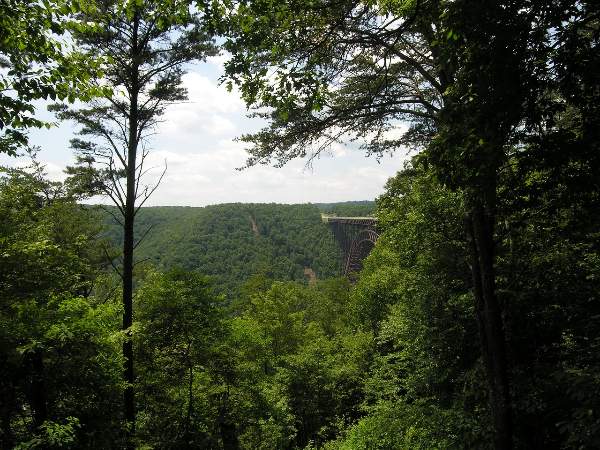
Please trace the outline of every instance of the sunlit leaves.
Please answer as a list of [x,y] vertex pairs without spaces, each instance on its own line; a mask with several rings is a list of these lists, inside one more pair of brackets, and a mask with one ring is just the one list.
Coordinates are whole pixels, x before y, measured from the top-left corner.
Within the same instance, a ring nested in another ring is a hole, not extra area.
[[77,98],[88,99],[103,92],[91,82],[91,74],[99,74],[99,64],[95,57],[85,57],[67,44],[68,40],[65,33],[74,7],[77,10],[77,2],[49,1],[42,2],[26,1],[10,1],[2,3],[0,18],[0,55],[7,70],[0,75],[0,85],[2,89],[0,96],[0,151],[15,155],[17,148],[27,143],[26,130],[33,127],[38,128],[48,124],[36,118],[33,101],[43,99],[58,99],[74,102]]

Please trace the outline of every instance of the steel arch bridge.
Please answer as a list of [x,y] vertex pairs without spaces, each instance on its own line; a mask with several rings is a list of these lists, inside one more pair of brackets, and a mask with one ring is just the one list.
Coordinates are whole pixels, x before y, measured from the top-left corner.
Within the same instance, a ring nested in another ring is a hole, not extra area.
[[356,278],[356,274],[362,269],[362,262],[368,255],[374,246],[379,236],[377,229],[377,222],[375,218],[371,217],[337,217],[322,215],[323,221],[329,225],[337,242],[342,250],[342,265],[341,270],[343,274],[353,280]]

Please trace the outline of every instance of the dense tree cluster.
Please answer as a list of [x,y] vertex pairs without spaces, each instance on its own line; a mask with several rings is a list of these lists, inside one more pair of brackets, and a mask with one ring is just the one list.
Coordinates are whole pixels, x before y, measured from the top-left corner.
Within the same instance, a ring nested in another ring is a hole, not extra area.
[[[365,390],[367,415],[356,424],[341,441],[340,448],[487,448],[494,430],[489,420],[489,405],[485,392],[484,371],[475,316],[467,245],[464,238],[465,195],[445,189],[432,174],[410,167],[389,182],[387,193],[379,199],[378,217],[384,232],[368,259],[355,290],[353,307],[363,329],[372,330],[377,345]],[[539,188],[536,183],[540,173],[536,171],[523,178],[507,175],[503,189],[520,189],[521,195],[502,210],[502,232],[499,236],[498,262],[499,290],[507,332],[507,345],[515,423],[515,447],[520,448],[595,448],[598,444],[598,356],[596,352],[599,330],[589,318],[598,315],[598,266],[596,262],[600,251],[594,226],[586,227],[582,222],[598,215],[598,205],[578,206],[575,213],[571,204],[559,206],[553,194],[537,209],[524,208],[521,202]]]
[[[79,121],[90,141],[74,140],[82,158],[64,183],[47,181],[39,163],[22,170],[4,168],[0,174],[0,448],[37,449],[82,448],[319,449],[342,450],[460,448],[583,449],[600,447],[600,83],[600,7],[594,1],[356,1],[338,0],[203,2],[134,0],[119,2],[32,2],[28,11],[9,1],[0,8],[19,20],[2,19],[1,63],[10,66],[0,99],[0,116],[6,128],[0,150],[9,153],[25,141],[24,129],[41,123],[28,119],[37,97],[103,95],[86,109],[61,114]],[[293,205],[228,204],[201,208],[143,208],[137,201],[151,194],[139,182],[146,150],[138,146],[168,102],[184,97],[179,84],[185,59],[213,52],[212,34],[221,32],[230,55],[224,82],[237,83],[247,104],[269,122],[265,129],[243,138],[251,146],[249,165],[316,155],[338,140],[360,139],[368,153],[392,152],[407,145],[417,151],[376,201],[339,204]],[[340,252],[320,215],[376,215],[380,237],[354,284],[336,277]],[[98,66],[72,68],[71,57],[50,45],[66,29],[86,47],[91,62],[100,54],[106,78],[96,78]],[[115,209],[81,206],[79,199],[103,191],[113,198],[125,222],[117,226]],[[397,138],[398,121],[408,122],[408,132]]]
[[[406,145],[420,152],[413,166],[436,177],[443,187],[464,197],[463,240],[467,249],[473,299],[495,448],[506,449],[518,444],[516,386],[511,380],[510,317],[504,288],[518,282],[518,273],[502,274],[502,236],[516,227],[504,217],[504,205],[515,201],[513,187],[518,189],[528,177],[553,178],[542,190],[548,195],[558,195],[551,184],[556,181],[566,192],[578,192],[577,181],[585,179],[590,185],[581,188],[597,192],[598,150],[598,79],[593,74],[600,61],[599,10],[596,1],[393,1],[387,2],[324,1],[272,2],[249,0],[238,2],[226,18],[224,28],[229,32],[226,47],[233,55],[226,65],[226,80],[238,86],[248,106],[269,122],[265,128],[242,139],[250,144],[248,165],[274,163],[279,166],[296,157],[315,157],[338,141],[361,140],[367,153],[395,152]],[[547,199],[534,197],[523,188],[528,207],[518,210],[527,226],[535,222],[524,211],[541,208]],[[513,170],[519,170],[512,184],[503,184]],[[401,121],[410,126],[398,139]],[[571,197],[578,213],[585,213],[581,204]]]
[[[181,269],[160,272],[148,266],[141,272],[136,298],[133,332],[136,354],[136,395],[139,406],[135,444],[145,448],[297,448],[322,444],[360,416],[361,387],[368,370],[372,333],[353,329],[349,312],[350,286],[346,280],[323,280],[315,284],[275,281],[262,272],[247,278],[233,304],[217,291],[207,276]],[[123,386],[121,380],[120,284],[107,271],[102,248],[111,244],[100,241],[99,211],[77,205],[64,186],[18,171],[6,174],[0,187],[3,210],[3,294],[1,350],[3,363],[2,448],[104,448],[125,445],[127,432],[119,407]],[[252,205],[255,211],[273,215],[275,227],[278,209],[284,209],[287,218],[299,212],[303,224],[323,225],[318,214],[303,218],[303,206]],[[288,247],[282,246],[278,252],[284,254]]]
[[364,217],[373,216],[375,212],[375,203],[372,201],[348,201],[350,202],[328,203],[320,203],[315,205],[326,215],[331,215],[343,217]]
[[47,182],[37,173],[13,171],[0,178],[0,207],[1,213],[0,304],[1,418],[0,444],[1,448],[58,448],[65,445],[103,448],[119,441],[120,414],[114,414],[115,404],[119,404],[121,358],[118,353],[118,306],[107,304],[102,293],[89,297],[105,268],[100,248],[98,220],[69,197],[61,185]]
[[[224,204],[201,208],[181,207],[154,207],[141,209],[137,219],[136,236],[146,235],[137,249],[137,259],[143,264],[148,261],[162,269],[178,268],[202,270],[204,274],[212,276],[221,291],[231,294],[235,293],[248,278],[257,274],[263,274],[273,279],[302,281],[307,279],[306,269],[312,270],[318,279],[337,276],[340,266],[340,251],[327,226],[321,220],[319,205],[235,204]],[[106,222],[110,225],[105,235],[117,244],[121,238],[119,227],[114,223],[110,214],[105,214]],[[344,203],[324,206],[325,211],[356,212]]]

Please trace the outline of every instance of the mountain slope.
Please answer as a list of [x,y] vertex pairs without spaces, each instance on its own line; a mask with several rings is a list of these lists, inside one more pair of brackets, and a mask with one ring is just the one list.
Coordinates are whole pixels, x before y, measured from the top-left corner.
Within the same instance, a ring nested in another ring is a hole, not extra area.
[[[328,227],[321,220],[321,213],[342,215],[365,214],[373,210],[374,202],[347,202],[335,204],[314,204],[292,205],[270,204],[226,204],[203,207],[150,207],[141,209],[136,222],[136,234],[138,238],[149,230],[136,252],[136,260],[147,260],[161,269],[180,267],[201,272],[214,277],[217,286],[228,292],[233,292],[253,275],[262,274],[274,279],[303,281],[314,276],[320,279],[339,275],[340,251]],[[105,213],[107,235],[116,246],[120,245],[121,231],[109,214]]]

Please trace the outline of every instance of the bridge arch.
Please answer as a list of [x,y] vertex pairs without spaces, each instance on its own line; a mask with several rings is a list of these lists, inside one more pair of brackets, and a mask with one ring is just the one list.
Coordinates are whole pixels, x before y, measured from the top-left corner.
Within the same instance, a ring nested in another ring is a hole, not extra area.
[[355,236],[350,247],[345,265],[344,273],[347,275],[353,274],[359,272],[362,268],[362,262],[369,254],[373,248],[379,236],[373,229],[364,229]]
[[326,216],[322,216],[324,222],[329,224],[336,240],[339,244],[342,251],[341,272],[352,280],[356,279],[356,275],[362,268],[362,261],[370,252],[374,246],[379,236],[377,232],[377,222],[376,218],[370,217],[342,217]]

